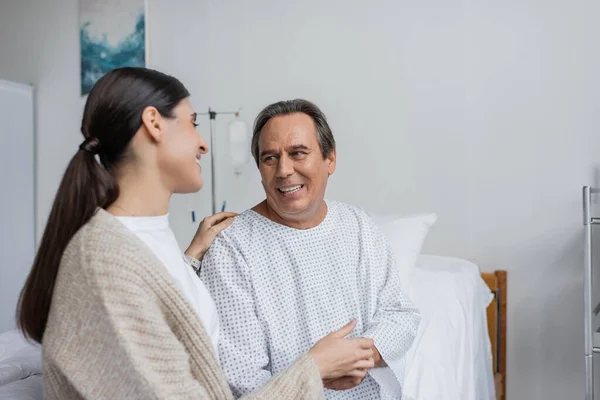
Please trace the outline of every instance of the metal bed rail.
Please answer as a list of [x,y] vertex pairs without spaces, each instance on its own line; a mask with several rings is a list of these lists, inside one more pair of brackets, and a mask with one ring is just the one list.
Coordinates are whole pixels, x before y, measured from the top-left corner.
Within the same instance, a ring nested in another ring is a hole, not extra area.
[[600,218],[592,215],[592,196],[600,193],[600,189],[584,186],[583,189],[583,213],[584,235],[584,324],[585,368],[586,372],[585,381],[585,400],[594,400],[594,377],[593,358],[594,354],[600,353],[600,303],[593,305],[593,264],[594,260],[593,253],[594,225],[600,225]]

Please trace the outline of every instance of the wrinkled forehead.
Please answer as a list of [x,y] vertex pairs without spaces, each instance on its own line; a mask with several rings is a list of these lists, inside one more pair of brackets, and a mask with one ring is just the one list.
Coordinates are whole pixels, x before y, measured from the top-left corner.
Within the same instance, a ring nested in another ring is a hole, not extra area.
[[316,128],[315,124],[311,117],[302,113],[296,113],[294,114],[284,115],[271,118],[263,128],[259,138],[259,147],[261,150],[272,147],[277,148],[283,148],[302,145],[311,148],[318,147],[318,142]]

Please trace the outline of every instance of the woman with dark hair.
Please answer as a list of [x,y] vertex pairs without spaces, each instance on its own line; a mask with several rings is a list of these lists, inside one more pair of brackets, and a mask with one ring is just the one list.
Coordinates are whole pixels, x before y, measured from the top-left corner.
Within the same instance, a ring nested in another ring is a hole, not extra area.
[[[209,149],[195,129],[196,114],[190,104],[188,91],[177,79],[153,70],[138,68],[121,68],[108,73],[96,83],[86,102],[81,129],[85,139],[68,166],[61,182],[31,271],[21,294],[18,315],[20,328],[28,337],[42,344],[45,390],[47,399],[231,399],[232,395],[221,371],[216,350],[219,320],[211,298],[192,268],[202,257],[218,233],[230,224],[235,214],[221,213],[204,219],[186,252],[188,263],[184,260],[168,223],[169,200],[173,193],[191,193],[201,189],[202,181],[199,160]],[[323,397],[322,380],[337,380],[340,389],[361,380],[372,365],[372,339],[344,338],[353,330],[354,322],[326,336],[284,372],[274,377],[248,398],[273,399],[314,399]]]

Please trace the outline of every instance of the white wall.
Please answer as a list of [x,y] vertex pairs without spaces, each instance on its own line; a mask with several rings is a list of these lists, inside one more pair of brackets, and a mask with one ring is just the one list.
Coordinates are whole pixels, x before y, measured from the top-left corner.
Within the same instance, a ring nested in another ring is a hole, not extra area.
[[34,175],[34,144],[33,91],[31,86],[0,80],[0,152],[0,186],[3,190],[0,199],[0,253],[2,257],[0,264],[0,333],[16,328],[15,314],[19,295],[27,276],[35,255],[35,225],[34,190],[35,186]]
[[[328,196],[381,212],[436,211],[440,217],[426,244],[426,252],[458,256],[476,261],[483,270],[504,269],[509,270],[508,399],[583,399],[583,362],[581,185],[600,184],[594,171],[600,159],[597,109],[600,81],[596,75],[600,61],[596,48],[598,4],[588,0],[454,1],[328,1],[278,2],[273,0],[233,1],[150,0],[149,28],[152,66],[178,76],[190,89],[196,109],[234,109],[243,104],[243,116],[249,124],[264,104],[300,96],[315,101],[327,114],[338,141],[338,170],[331,180]],[[62,171],[82,138],[78,133],[80,115],[77,4],[76,0],[44,1],[3,0],[0,12],[0,78],[34,81],[39,87],[39,221],[41,230]],[[230,173],[223,153],[218,155],[219,202],[225,198],[233,210],[246,209],[262,199],[259,176],[251,164],[240,178]],[[177,198],[171,214],[181,242],[195,230],[188,220],[189,207],[204,215],[210,210],[208,189],[197,195]],[[226,118],[218,121],[220,151],[224,148]],[[208,120],[199,127],[208,135]]]
[[57,188],[66,166],[82,140],[80,132],[81,117],[85,100],[79,96],[79,67],[78,4],[76,0],[55,0],[51,1],[23,0],[0,0],[0,79],[34,84],[37,94],[36,114],[37,154],[38,158],[37,169],[37,237],[40,238]]

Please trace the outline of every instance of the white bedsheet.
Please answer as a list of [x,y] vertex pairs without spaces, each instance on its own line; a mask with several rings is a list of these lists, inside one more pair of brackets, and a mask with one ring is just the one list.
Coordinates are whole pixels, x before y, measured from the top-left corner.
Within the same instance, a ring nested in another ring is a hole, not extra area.
[[416,339],[407,356],[407,368],[403,393],[417,400],[495,400],[495,394],[492,365],[491,344],[488,335],[486,309],[493,297],[489,289],[481,277],[478,267],[465,260],[446,257],[420,255],[415,271],[409,295],[422,312],[422,319]]
[[0,387],[0,400],[44,400],[43,389],[43,382],[42,375],[34,375],[27,378],[9,383]]
[[40,346],[27,341],[18,330],[14,330],[0,334],[0,400],[18,399],[29,400],[38,400],[43,399],[43,382],[41,374],[41,353]]
[[41,374],[41,353],[40,346],[26,340],[18,330],[14,330],[0,334],[0,387],[15,381],[27,378],[36,374]]

